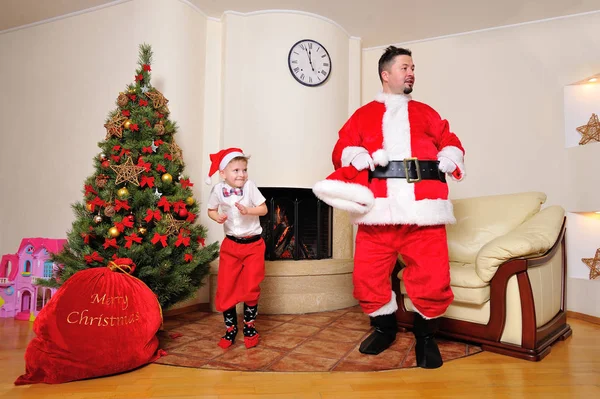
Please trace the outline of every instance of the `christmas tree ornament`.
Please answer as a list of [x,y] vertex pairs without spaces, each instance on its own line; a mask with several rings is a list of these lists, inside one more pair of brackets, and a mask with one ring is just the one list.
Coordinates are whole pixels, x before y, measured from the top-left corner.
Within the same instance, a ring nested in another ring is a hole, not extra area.
[[132,88],[132,87],[128,89],[128,91],[130,94],[134,94],[135,92],[135,88]]
[[117,192],[118,197],[122,199],[127,197],[129,196],[129,192],[126,187],[121,187]]
[[134,218],[133,214],[130,214],[125,217],[132,223],[135,222],[135,216]]
[[190,196],[191,197],[187,197],[185,203],[186,201],[186,204],[191,206],[192,205],[193,205],[195,201],[194,202],[194,198]]
[[124,125],[125,129],[130,129],[131,126],[133,122],[131,121],[133,120],[128,119],[124,122],[123,127]]
[[93,210],[93,204],[92,204],[89,202],[86,203],[86,208],[88,212],[92,212]]
[[153,139],[151,146],[152,151],[155,152],[156,152],[156,151],[158,148],[155,143]]
[[162,193],[159,192],[157,188],[158,187],[155,187],[155,191],[154,194],[157,199],[160,199],[162,197]]
[[101,161],[105,161],[107,158],[105,154],[103,153],[102,152],[99,156],[99,160]]
[[165,129],[163,124],[162,123],[158,123],[154,125],[154,129],[158,135],[163,135],[165,133]]
[[111,205],[107,205],[104,210],[104,215],[111,218],[115,215],[116,211],[115,212],[115,207]]
[[109,179],[109,176],[103,174],[99,174],[95,179],[96,187],[100,188],[100,189],[105,187]]
[[182,164],[182,159],[183,159],[182,155],[182,151],[181,149],[174,140],[168,146],[169,151],[173,159],[173,161],[177,161]]
[[134,165],[131,157],[128,157],[125,163],[120,165],[114,165],[110,168],[117,173],[115,184],[119,184],[125,182],[130,182],[139,187],[139,183],[138,176],[145,171],[145,168],[140,166]]
[[99,215],[94,216],[93,220],[94,222],[94,223],[98,224],[102,222],[102,219],[101,215],[97,214]]
[[167,173],[166,173],[161,176],[162,183],[167,183],[167,184],[171,183],[173,179],[171,174]]
[[165,234],[168,236],[174,236],[178,234],[180,229],[182,228],[185,223],[185,221],[181,221],[174,219],[172,215],[170,213],[166,214],[164,218],[166,222],[166,229]]
[[119,230],[115,227],[113,225],[108,231],[109,236],[113,238],[115,238],[119,236],[120,234]]
[[127,105],[129,101],[129,100],[128,96],[124,93],[120,93],[117,100],[117,104],[121,107],[123,107]]
[[189,211],[188,213],[187,209],[182,207],[183,208],[180,208],[178,212],[178,216],[181,218],[187,218]]
[[138,233],[141,235],[145,235],[147,233],[147,229],[144,227],[139,227],[138,229]]
[[123,129],[122,125],[127,118],[119,113],[115,113],[110,119],[104,126],[107,130],[107,134],[105,138],[107,140],[113,137],[122,138]]
[[155,87],[151,90],[144,94],[148,97],[152,102],[153,107],[158,110],[163,107],[165,107],[168,102],[168,101],[160,91],[158,91]]

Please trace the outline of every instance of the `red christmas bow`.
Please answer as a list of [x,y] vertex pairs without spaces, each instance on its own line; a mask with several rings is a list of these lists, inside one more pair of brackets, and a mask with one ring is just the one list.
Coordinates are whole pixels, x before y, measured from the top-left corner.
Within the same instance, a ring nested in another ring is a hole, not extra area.
[[175,246],[178,247],[183,244],[186,247],[190,245],[190,237],[187,237],[180,233],[176,242],[175,241]]
[[84,196],[88,196],[86,195],[91,194],[97,195],[97,193],[91,185],[84,185],[85,192]]
[[172,161],[172,156],[170,154],[166,153],[165,155],[164,153],[164,159],[168,159],[168,160]]
[[128,204],[128,200],[121,200],[115,199],[115,209],[116,211],[120,211],[121,209],[130,210],[131,208]]
[[161,242],[163,248],[167,246],[167,236],[165,235],[160,235],[159,233],[155,233],[155,234],[151,241],[153,245],[154,244],[157,244],[155,243]]
[[145,71],[149,71],[147,72],[151,71],[151,66],[148,64],[143,64],[143,70]]
[[205,244],[205,238],[199,236],[197,239],[197,242],[203,246],[204,248]]
[[84,255],[85,262],[88,264],[90,264],[93,262],[102,262],[104,259],[100,256],[99,256],[98,252],[94,251],[92,254],[88,255]]
[[193,260],[193,256],[191,254],[187,254],[187,252],[184,256],[184,261],[189,263],[190,262]]
[[152,148],[149,145],[148,147],[144,147],[142,148],[142,152],[145,153],[152,154],[153,152]]
[[187,214],[188,215],[186,219],[187,222],[192,223],[194,222],[197,216],[197,215],[191,212]]
[[143,175],[140,182],[140,186],[143,187],[147,185],[150,188],[154,187],[154,177],[152,176],[148,177],[150,176]]
[[142,238],[137,235],[136,233],[132,233],[131,235],[127,236],[125,236],[126,244],[125,243],[125,248],[131,248],[133,242],[135,242],[139,244],[142,242]]
[[159,163],[156,167],[156,169],[158,172],[162,172],[162,173],[166,172],[166,169],[164,165],[160,164]]
[[189,179],[180,179],[179,182],[180,182],[183,189],[186,189],[187,187],[191,187],[195,185],[189,181],[191,180]]
[[184,209],[186,208],[186,204],[181,200],[178,201],[172,204],[174,208],[174,212],[179,212],[180,209]]
[[145,172],[149,172],[151,168],[151,163],[146,163],[141,156],[138,158],[138,162],[137,166],[140,166],[145,168]]
[[147,222],[151,222],[153,218],[160,222],[161,218],[161,215],[159,210],[154,210],[148,209],[147,212],[147,216],[143,219]]
[[116,242],[116,238],[112,238],[112,239],[105,238],[105,242],[103,245],[104,249],[108,249],[109,247],[113,247],[118,249],[118,246]]
[[130,228],[133,227],[133,222],[126,217],[121,222],[117,222],[115,223],[115,227],[120,231],[118,232],[122,232],[125,230],[125,226],[126,227]]
[[169,202],[165,196],[162,196],[160,200],[157,205],[157,207],[163,207],[163,211],[165,212],[169,212],[171,204]]
[[139,105],[142,106],[147,106],[148,104],[149,103],[145,100],[141,99],[139,101]]
[[96,206],[101,207],[105,206],[107,204],[97,196],[93,199],[93,200],[89,202],[91,206],[91,212],[94,212]]

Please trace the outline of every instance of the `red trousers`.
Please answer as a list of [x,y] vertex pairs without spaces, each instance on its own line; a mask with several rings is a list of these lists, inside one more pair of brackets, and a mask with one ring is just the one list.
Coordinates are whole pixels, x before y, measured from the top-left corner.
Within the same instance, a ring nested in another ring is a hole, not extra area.
[[265,276],[265,244],[262,238],[257,241],[246,244],[237,243],[225,237],[220,248],[220,255],[215,305],[217,311],[222,312],[234,306],[238,303],[243,302],[253,307],[258,301],[260,294],[260,284],[263,280]]
[[370,314],[382,308],[391,301],[391,281],[390,277],[395,265],[398,253],[402,255],[406,267],[403,272],[403,279],[407,293],[418,312],[428,318],[440,317],[451,303],[454,297],[450,287],[449,260],[445,225],[428,226],[406,225],[359,225],[357,234],[353,276],[354,288],[354,297],[358,299],[364,312]]

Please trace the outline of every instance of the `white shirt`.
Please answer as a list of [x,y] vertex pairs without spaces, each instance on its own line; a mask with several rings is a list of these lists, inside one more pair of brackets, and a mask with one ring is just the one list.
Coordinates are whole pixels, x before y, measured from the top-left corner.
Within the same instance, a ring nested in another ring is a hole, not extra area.
[[253,215],[242,215],[235,205],[238,202],[248,208],[256,207],[264,203],[266,200],[253,182],[248,179],[242,188],[243,196],[231,195],[226,198],[223,194],[223,187],[230,191],[231,187],[227,183],[221,182],[215,185],[211,191],[207,205],[207,209],[219,209],[220,213],[227,215],[227,219],[223,224],[225,234],[234,236],[239,238],[256,235],[260,235],[262,231],[260,224],[259,216]]

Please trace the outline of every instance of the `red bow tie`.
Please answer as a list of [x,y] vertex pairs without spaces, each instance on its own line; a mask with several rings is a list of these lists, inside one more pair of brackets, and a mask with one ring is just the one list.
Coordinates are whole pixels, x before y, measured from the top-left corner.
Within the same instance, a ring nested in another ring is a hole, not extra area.
[[241,188],[232,188],[228,190],[228,189],[224,187],[223,190],[223,195],[224,197],[228,197],[232,195],[243,196],[243,189]]

